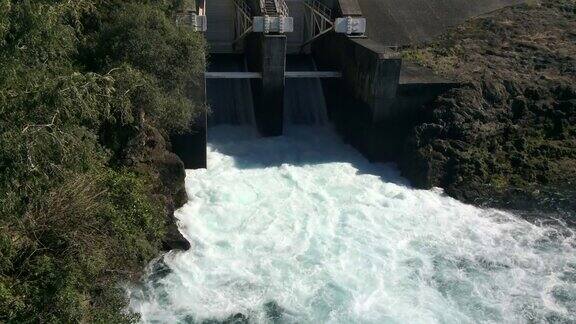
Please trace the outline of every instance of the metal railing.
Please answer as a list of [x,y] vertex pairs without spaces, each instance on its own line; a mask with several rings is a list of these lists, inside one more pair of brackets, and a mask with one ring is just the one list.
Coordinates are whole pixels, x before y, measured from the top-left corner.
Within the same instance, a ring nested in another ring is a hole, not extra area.
[[305,46],[311,43],[316,39],[334,29],[334,24],[332,20],[332,10],[327,6],[316,0],[304,0],[305,12],[305,42],[301,46],[302,51],[305,47]]
[[[285,0],[260,0],[260,6],[263,12],[263,14],[270,16],[278,16],[289,17],[289,10]],[[269,12],[268,10],[269,6],[267,6],[267,2],[271,3],[275,6],[274,7],[275,12]]]
[[332,16],[332,9],[321,2],[317,0],[305,0],[304,3],[308,8],[325,17],[329,20],[331,20]]
[[285,0],[275,0],[276,4],[276,7],[280,16],[289,17],[289,10]]
[[252,31],[253,27],[252,19],[251,14],[251,8],[245,0],[234,0],[234,4],[236,8],[236,13],[234,21],[235,23],[235,39],[232,45],[235,45],[241,40],[248,34]]

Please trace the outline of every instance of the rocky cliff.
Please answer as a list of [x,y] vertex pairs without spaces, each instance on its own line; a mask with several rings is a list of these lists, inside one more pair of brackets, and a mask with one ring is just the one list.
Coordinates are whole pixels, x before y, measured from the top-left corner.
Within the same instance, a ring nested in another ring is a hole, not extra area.
[[422,108],[420,119],[405,142],[398,162],[404,174],[420,187],[441,186],[452,196],[468,202],[505,208],[546,211],[562,210],[571,213],[576,210],[576,3],[569,0],[545,0],[502,10],[485,17],[474,19],[425,45],[404,50],[405,58],[427,66],[440,74],[459,81],[463,84],[443,95],[432,104]]
[[156,128],[146,125],[142,130],[129,140],[123,153],[122,163],[132,168],[136,171],[144,174],[153,181],[153,194],[157,200],[162,202],[164,209],[166,229],[166,234],[162,242],[163,250],[180,249],[186,250],[190,248],[190,243],[183,237],[178,228],[177,221],[174,215],[174,211],[178,208],[184,205],[187,199],[184,185],[185,177],[185,173],[184,164],[177,155],[169,151],[168,143]]

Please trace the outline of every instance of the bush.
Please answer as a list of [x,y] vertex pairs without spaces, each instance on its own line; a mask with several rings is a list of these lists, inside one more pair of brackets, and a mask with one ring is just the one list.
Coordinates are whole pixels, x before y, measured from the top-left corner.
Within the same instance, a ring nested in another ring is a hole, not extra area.
[[135,319],[133,315],[124,313],[126,299],[118,283],[136,278],[140,270],[158,253],[165,230],[165,210],[149,175],[123,166],[119,158],[124,144],[146,127],[154,126],[166,134],[185,130],[203,106],[194,98],[204,66],[204,43],[199,35],[175,26],[167,15],[178,6],[178,1],[112,1],[82,0],[72,1],[44,0],[32,1],[0,0],[0,173],[0,318],[0,322],[129,322]]
[[205,64],[204,55],[205,45],[201,35],[176,26],[157,6],[129,3],[113,10],[107,19],[102,20],[102,29],[93,37],[96,45],[85,49],[90,56],[96,58],[92,63],[95,69],[104,71],[113,70],[122,66],[129,67],[123,69],[126,73],[116,73],[125,88],[133,89],[138,86],[135,96],[139,98],[136,104],[153,125],[166,132],[178,132],[186,129],[190,121],[203,109],[202,101],[193,101],[199,96],[190,96],[199,90],[203,91],[202,81]]

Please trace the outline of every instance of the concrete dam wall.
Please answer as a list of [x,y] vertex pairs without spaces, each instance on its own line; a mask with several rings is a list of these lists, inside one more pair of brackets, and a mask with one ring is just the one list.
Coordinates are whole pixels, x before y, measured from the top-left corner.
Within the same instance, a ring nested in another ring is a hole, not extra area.
[[468,19],[478,16],[512,5],[523,3],[523,0],[358,0],[359,9],[367,20],[367,36],[376,41],[388,46],[408,45],[425,41],[441,34],[449,28],[462,23]]

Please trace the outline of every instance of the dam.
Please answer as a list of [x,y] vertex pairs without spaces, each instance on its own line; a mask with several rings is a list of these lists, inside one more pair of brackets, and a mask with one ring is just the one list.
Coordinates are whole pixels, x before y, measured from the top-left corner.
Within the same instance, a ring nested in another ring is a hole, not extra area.
[[[576,236],[573,229],[555,223],[533,224],[512,213],[467,205],[447,196],[440,190],[414,190],[392,165],[370,162],[386,158],[378,154],[386,143],[380,134],[383,129],[399,130],[416,116],[418,107],[454,84],[395,57],[394,47],[413,40],[431,37],[439,30],[424,28],[408,33],[372,35],[369,18],[363,34],[352,35],[329,30],[307,44],[304,30],[300,39],[293,34],[307,17],[294,15],[303,3],[286,1],[292,20],[272,28],[284,28],[286,33],[269,33],[270,44],[266,44],[266,33],[210,31],[210,21],[225,21],[229,15],[211,17],[208,5],[205,18],[197,18],[197,28],[204,30],[211,45],[210,64],[205,76],[205,95],[211,109],[196,132],[182,142],[204,158],[186,161],[199,169],[186,171],[187,204],[176,212],[180,231],[193,247],[186,251],[171,251],[149,266],[142,285],[128,289],[131,310],[139,314],[142,323],[530,323],[543,322],[570,323],[575,321]],[[356,7],[331,7],[331,17],[339,17],[370,2],[358,1]],[[285,45],[279,47],[283,55],[279,58],[265,49],[275,47],[280,38]],[[430,13],[448,1],[428,1]],[[432,24],[443,28],[450,23],[439,19]],[[233,2],[218,2],[233,11]],[[398,1],[398,11],[406,10],[405,2]],[[272,89],[263,80],[279,81]],[[471,8],[454,6],[464,14]],[[236,34],[245,40],[234,43]]]
[[[423,67],[402,60],[397,51],[397,47],[412,45],[425,41],[470,18],[510,5],[521,3],[521,0],[486,0],[480,1],[436,0],[196,0],[193,6],[182,12],[177,21],[205,34],[209,51],[209,65],[205,75],[206,100],[211,109],[209,116],[201,116],[194,126],[194,132],[173,138],[174,149],[182,158],[187,168],[206,168],[206,125],[252,123],[262,136],[277,136],[282,134],[286,116],[285,110],[303,110],[316,106],[312,102],[321,102],[327,106],[328,117],[345,139],[372,161],[386,161],[386,141],[381,138],[382,129],[407,128],[417,115],[420,107],[455,85],[453,81],[439,77]],[[309,93],[300,92],[309,100],[295,99],[293,88],[299,85],[301,89],[310,89]],[[309,62],[300,68],[289,65],[299,60]],[[310,88],[303,84],[315,85]]]

